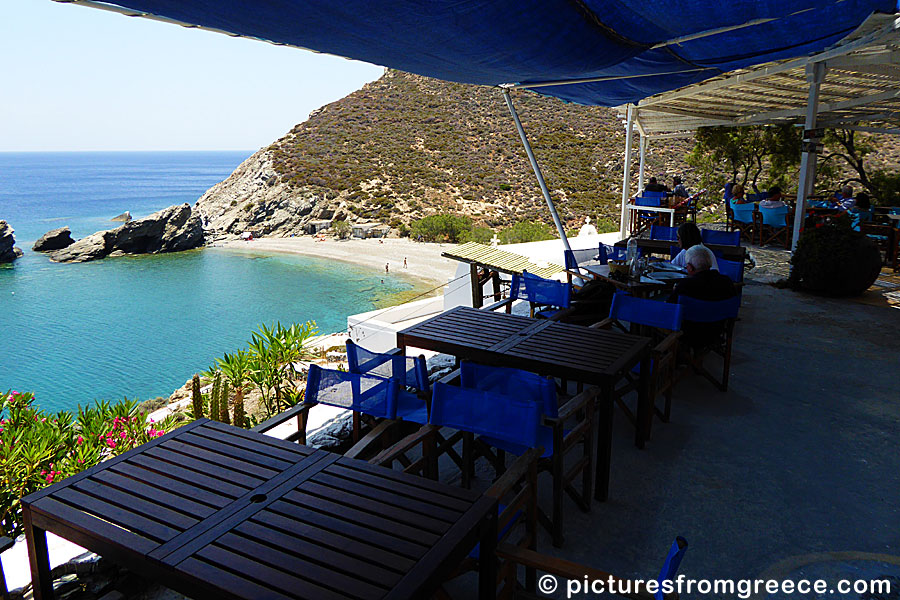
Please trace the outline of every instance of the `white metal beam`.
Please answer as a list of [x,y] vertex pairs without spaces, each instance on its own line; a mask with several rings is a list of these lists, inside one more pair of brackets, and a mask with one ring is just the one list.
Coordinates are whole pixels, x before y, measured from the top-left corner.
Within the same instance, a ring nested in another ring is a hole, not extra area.
[[[817,155],[816,144],[820,141],[816,138],[804,136],[804,148],[801,158],[800,179],[794,216],[792,245],[790,250],[795,251],[804,220],[806,200],[812,192],[815,179]],[[814,63],[807,66],[807,73],[809,84],[809,92],[806,110],[805,123],[805,131],[810,132],[816,129],[819,104],[819,88],[825,77],[825,63]]]
[[620,233],[623,238],[626,237],[626,220],[628,200],[630,199],[631,161],[633,132],[634,110],[634,105],[630,104],[627,107],[626,134],[622,194],[622,199],[620,219]]

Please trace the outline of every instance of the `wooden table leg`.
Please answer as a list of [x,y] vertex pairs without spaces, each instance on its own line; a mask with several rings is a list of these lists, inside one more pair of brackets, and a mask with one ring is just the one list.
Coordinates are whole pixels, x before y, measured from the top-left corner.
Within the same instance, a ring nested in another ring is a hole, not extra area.
[[495,554],[497,541],[498,509],[493,508],[482,523],[479,553],[479,600],[492,600],[496,599],[497,583],[497,559]]
[[35,600],[54,600],[53,582],[51,578],[48,549],[46,535],[46,531],[33,525],[30,508],[26,506],[23,510],[25,530],[33,585],[33,596]]
[[646,441],[649,439],[652,422],[653,409],[649,392],[650,373],[651,367],[649,355],[641,360],[638,389],[637,422],[635,440],[635,444],[638,448],[643,449]]
[[614,411],[613,384],[606,381],[601,387],[601,392],[599,396],[599,415],[597,431],[597,450],[595,472],[595,492],[594,496],[597,501],[606,501],[608,497],[610,465],[611,459],[612,427]]

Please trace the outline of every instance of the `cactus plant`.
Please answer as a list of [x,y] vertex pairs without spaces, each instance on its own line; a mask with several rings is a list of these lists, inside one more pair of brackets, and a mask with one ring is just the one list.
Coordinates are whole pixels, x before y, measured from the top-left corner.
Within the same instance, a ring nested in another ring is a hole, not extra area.
[[243,392],[239,387],[235,393],[233,415],[234,413],[233,424],[238,427],[245,427],[245,417],[243,399]]
[[219,403],[219,399],[221,383],[221,373],[217,371],[214,377],[211,391],[209,397],[209,418],[213,420],[219,420],[220,414]]
[[229,409],[228,403],[229,395],[229,384],[227,378],[223,382],[220,394],[220,408],[219,421],[226,424],[230,424]]
[[192,381],[192,392],[193,414],[194,419],[198,419],[203,417],[203,400],[200,391],[200,379],[198,374],[194,374]]

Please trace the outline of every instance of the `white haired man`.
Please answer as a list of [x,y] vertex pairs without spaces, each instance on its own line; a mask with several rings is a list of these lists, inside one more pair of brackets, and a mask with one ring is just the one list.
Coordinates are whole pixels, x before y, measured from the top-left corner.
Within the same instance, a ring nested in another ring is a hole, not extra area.
[[[681,280],[675,285],[669,301],[677,303],[679,295],[706,301],[720,301],[733,297],[736,293],[735,286],[729,277],[712,268],[714,256],[711,250],[701,244],[693,246],[686,251],[685,260],[688,277]],[[724,323],[697,323],[686,321],[682,325],[683,335],[682,341],[686,347],[698,349],[707,346],[716,340],[723,329]]]

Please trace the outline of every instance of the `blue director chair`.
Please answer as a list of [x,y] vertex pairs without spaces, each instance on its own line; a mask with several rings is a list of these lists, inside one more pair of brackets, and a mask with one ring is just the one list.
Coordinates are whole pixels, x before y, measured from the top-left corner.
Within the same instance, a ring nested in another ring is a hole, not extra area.
[[[530,303],[530,316],[549,319],[558,318],[560,312],[570,307],[571,301],[571,284],[539,277],[523,271],[522,275],[513,275],[510,290],[509,302],[505,303],[507,312],[511,312],[511,303],[516,300],[524,300]],[[496,304],[490,308],[497,308]]]
[[707,229],[701,229],[701,239],[704,244],[740,246],[740,231],[730,231],[730,232]]
[[[538,463],[538,470],[550,472],[553,482],[553,504],[550,518],[539,510],[538,517],[551,533],[555,547],[563,544],[563,495],[567,492],[584,512],[589,511],[593,471],[593,410],[596,387],[581,393],[567,402],[559,409],[555,381],[549,378],[514,368],[492,367],[465,361],[460,364],[461,388],[481,393],[498,394],[524,399],[539,407],[542,420],[536,443],[545,449]],[[521,457],[530,447],[483,431],[478,438],[478,455],[487,458],[499,473],[504,470],[505,452]],[[566,472],[564,466],[567,454],[576,448],[580,443],[583,447],[583,454],[578,463],[579,467]],[[571,483],[581,473],[582,483],[580,491]],[[476,456],[472,454],[468,463],[470,470]],[[568,422],[573,424],[572,429],[565,429]]]
[[[678,296],[678,303],[684,308],[683,317],[683,328],[685,332],[685,339],[693,353],[692,365],[695,371],[701,374],[723,391],[727,391],[731,358],[734,326],[740,307],[741,295],[739,294],[731,298],[719,301],[706,301],[684,296]],[[717,379],[703,365],[703,359],[711,351],[723,358],[723,373],[721,379]]]
[[[648,336],[653,340],[654,346],[651,351],[650,396],[656,414],[666,423],[670,420],[672,395],[676,381],[675,375],[679,340],[683,317],[683,309],[680,305],[653,300],[633,297],[623,292],[617,292],[613,298],[608,318],[592,326],[593,328],[616,329],[625,332],[633,332]],[[625,404],[624,396],[637,389],[639,369],[638,364],[626,378],[626,383],[615,390],[616,401],[632,424],[638,427],[638,416]],[[662,411],[656,407],[655,399],[660,393],[665,395],[665,403]]]

